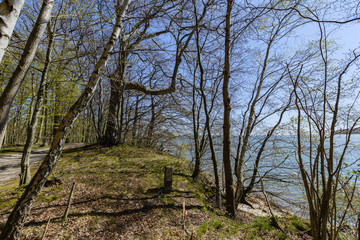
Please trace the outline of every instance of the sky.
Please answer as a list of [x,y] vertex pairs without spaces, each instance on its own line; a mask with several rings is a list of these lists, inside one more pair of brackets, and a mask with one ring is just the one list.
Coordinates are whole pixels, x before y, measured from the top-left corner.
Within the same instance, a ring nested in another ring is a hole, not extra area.
[[[332,56],[333,59],[336,59],[339,64],[339,67],[343,67],[346,62],[345,58],[346,59],[349,55],[349,53],[355,51],[360,54],[360,20],[356,22],[345,24],[326,24],[326,29],[329,34],[329,38],[335,41],[338,48]],[[291,39],[286,39],[287,45],[294,50],[298,49],[300,45],[301,46],[306,44],[311,41],[319,41],[319,30],[318,23],[308,23],[295,30],[295,32]],[[292,117],[297,117],[297,111],[290,111],[284,116],[283,123],[290,121]],[[360,81],[360,75],[356,74],[353,72],[349,71],[349,75],[346,76],[355,75],[356,80]],[[268,122],[274,123],[279,117],[275,116],[270,118]],[[289,132],[285,130],[284,134],[289,134]],[[351,101],[352,99],[348,100]]]

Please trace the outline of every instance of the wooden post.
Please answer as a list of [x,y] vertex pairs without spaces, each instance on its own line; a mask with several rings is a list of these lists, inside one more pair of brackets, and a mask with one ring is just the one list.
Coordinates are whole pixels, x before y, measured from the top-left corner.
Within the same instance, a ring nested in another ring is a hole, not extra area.
[[170,193],[172,190],[172,180],[173,172],[173,168],[171,167],[166,166],[164,169],[164,187],[165,193]]
[[182,206],[183,212],[182,210],[183,215],[182,213],[182,218],[183,224],[182,222],[183,234],[183,239],[185,240],[186,238],[186,232],[187,234],[186,227],[186,219],[187,213],[185,203],[185,201],[184,201]]
[[74,181],[73,183],[69,197],[67,207],[64,215],[64,219],[66,222],[68,215],[71,203],[71,201],[75,187],[76,183]]

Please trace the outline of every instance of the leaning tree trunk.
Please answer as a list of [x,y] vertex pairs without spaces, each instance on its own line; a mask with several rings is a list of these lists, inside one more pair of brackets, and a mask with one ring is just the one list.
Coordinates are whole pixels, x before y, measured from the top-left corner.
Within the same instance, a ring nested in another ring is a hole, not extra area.
[[41,164],[38,170],[26,188],[24,192],[14,208],[7,221],[0,236],[0,239],[5,240],[19,238],[20,231],[29,212],[33,204],[40,193],[46,181],[52,170],[58,161],[64,146],[66,138],[70,131],[74,122],[83,109],[85,108],[93,96],[101,75],[103,72],[109,57],[120,34],[120,24],[125,14],[127,8],[130,3],[130,0],[124,0],[122,5],[117,14],[116,23],[110,38],[90,77],[89,81],[83,92],[79,98],[71,107],[61,122],[52,142],[49,152]]
[[274,35],[274,36],[270,38],[265,55],[263,63],[258,86],[256,88],[256,93],[254,98],[251,104],[250,109],[249,116],[247,120],[247,125],[245,129],[245,135],[244,135],[240,153],[235,174],[236,174],[237,180],[235,195],[235,200],[237,204],[240,200],[244,198],[244,190],[245,190],[243,174],[243,170],[245,159],[245,155],[248,148],[249,141],[253,126],[257,119],[255,108],[261,93],[264,81],[266,77],[265,75],[269,58],[270,58],[270,52],[273,42],[278,31]]
[[[0,98],[0,143],[2,143],[5,135],[5,131],[8,120],[9,112],[14,99],[24,80],[27,72],[32,62],[36,52],[42,36],[51,17],[51,12],[53,7],[54,1],[52,0],[44,0],[41,9],[40,13],[27,41],[25,48],[18,65],[7,85]],[[0,144],[0,148],[2,147]]]
[[[267,134],[261,145],[259,151],[258,149],[257,155],[255,160],[253,172],[251,176],[249,185],[245,188],[244,187],[243,193],[239,200],[238,199],[239,203],[247,203],[246,199],[247,195],[251,193],[253,190],[255,186],[257,177],[258,177],[259,165],[262,155],[265,149],[267,143],[277,128],[281,123],[284,115],[287,111],[291,104],[294,92],[292,92],[289,97],[289,101],[285,107],[281,110],[280,116],[277,122],[271,129]],[[260,176],[260,181],[262,182],[261,178]]]
[[204,105],[204,111],[206,119],[205,124],[205,125],[207,132],[209,141],[209,145],[211,152],[211,159],[213,164],[213,168],[214,174],[216,191],[215,195],[216,201],[217,206],[220,208],[222,203],[220,189],[220,184],[218,170],[218,161],[211,130],[210,121],[210,114],[215,100],[215,96],[213,97],[210,108],[209,110],[208,108],[206,96],[204,89],[204,81],[205,83],[204,74],[204,69],[202,63],[200,51],[201,51],[199,41],[199,24],[196,18],[196,38],[197,54],[198,62],[200,73],[200,89],[201,97],[203,101]]
[[25,0],[3,0],[0,4],[0,20],[1,18],[0,25],[0,62],[1,62],[8,45],[15,26],[19,16]]
[[21,162],[20,185],[26,184],[30,182],[31,177],[30,168],[30,158],[32,147],[34,141],[35,133],[39,115],[42,108],[48,73],[51,60],[51,56],[53,47],[54,39],[54,34],[51,29],[50,23],[48,29],[49,37],[49,41],[43,72],[42,70],[42,75],[38,92],[36,101],[30,123],[27,130],[27,136],[25,145],[23,151]]
[[[203,81],[204,81],[203,76],[203,71],[202,64],[198,64],[200,65],[201,73],[201,85],[200,90],[201,92],[201,96],[204,102],[204,110],[206,118],[205,125],[208,135],[209,142],[209,146],[211,151],[211,159],[213,164],[213,168],[215,181],[215,192],[216,190],[215,197],[217,206],[220,208],[222,204],[220,188],[220,183],[218,171],[218,163],[217,156],[215,148],[211,130],[210,121],[210,117],[209,113],[210,113],[212,107],[210,107],[210,111],[208,111],[208,109],[206,97],[204,90]],[[214,97],[213,102],[215,99]]]

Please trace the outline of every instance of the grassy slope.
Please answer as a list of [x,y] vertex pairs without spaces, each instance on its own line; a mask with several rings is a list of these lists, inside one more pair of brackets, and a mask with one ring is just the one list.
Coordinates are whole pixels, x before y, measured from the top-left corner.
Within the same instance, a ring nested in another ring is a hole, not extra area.
[[[183,239],[184,233],[182,226],[182,205],[185,201],[187,213],[186,224],[187,240],[192,233],[194,239],[307,239],[303,232],[308,230],[308,225],[296,217],[288,217],[280,219],[286,229],[286,234],[272,227],[268,217],[256,217],[241,213],[241,219],[234,220],[227,218],[223,212],[212,208],[210,203],[213,198],[210,192],[209,183],[205,184],[207,176],[202,176],[202,183],[196,183],[189,177],[191,166],[186,160],[148,149],[127,146],[108,148],[90,147],[67,151],[52,174],[62,180],[62,184],[45,188],[33,208],[26,224],[22,232],[22,239],[35,239],[40,237],[49,218],[52,218],[47,234],[47,239]],[[22,190],[16,189],[17,180],[6,185],[0,187],[0,225],[4,224],[11,208]],[[174,166],[174,191],[169,194],[162,194],[163,176],[163,166]],[[77,183],[68,220],[64,222],[62,218],[71,186],[73,181]]]

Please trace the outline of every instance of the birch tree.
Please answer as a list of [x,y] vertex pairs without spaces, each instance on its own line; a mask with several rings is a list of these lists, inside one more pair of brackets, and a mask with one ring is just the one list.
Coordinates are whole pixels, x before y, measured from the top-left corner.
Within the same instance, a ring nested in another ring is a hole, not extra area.
[[25,76],[33,60],[42,36],[51,17],[51,12],[54,4],[54,0],[44,0],[38,17],[29,37],[19,63],[2,94],[0,97],[0,149],[2,146],[3,141],[6,131],[6,126],[8,121],[9,113],[11,107],[15,97],[23,82],[24,82]]
[[3,0],[0,4],[0,62],[1,62],[8,45],[15,26],[19,16],[22,8],[24,4],[25,0]]

